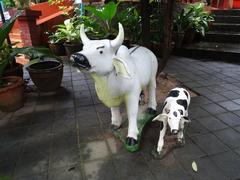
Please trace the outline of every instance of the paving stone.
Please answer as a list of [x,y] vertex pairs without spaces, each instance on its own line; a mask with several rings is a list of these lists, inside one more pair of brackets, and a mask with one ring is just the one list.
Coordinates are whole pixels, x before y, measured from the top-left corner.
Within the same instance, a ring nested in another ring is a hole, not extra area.
[[51,151],[50,161],[49,165],[51,169],[63,167],[68,166],[72,166],[78,163],[78,157],[79,157],[77,141],[77,137],[75,133],[70,131],[71,132],[62,132],[55,135],[54,134],[53,141]]
[[238,148],[233,151],[236,152],[240,157],[240,148]]
[[191,136],[189,137],[201,134],[205,134],[209,132],[208,129],[203,126],[197,121],[193,119],[186,129],[186,130],[187,135]]
[[106,125],[107,123],[107,125],[111,124],[111,113],[109,112],[102,112],[104,113],[99,112],[98,115],[101,122],[101,123]]
[[234,99],[233,101],[238,104],[240,104],[240,99]]
[[94,160],[106,158],[108,155],[109,157],[109,153],[106,142],[102,140],[97,140],[99,141],[94,141],[86,143],[80,144],[80,150],[84,161]]
[[184,167],[188,172],[194,180],[200,180],[204,179],[215,180],[224,180],[228,179],[222,172],[222,170],[217,167],[209,158],[205,157],[197,159],[194,159],[195,163],[196,162],[198,169],[198,171],[196,172],[193,171],[192,166],[192,159],[191,161],[187,161],[183,162]]
[[210,115],[207,111],[199,107],[194,107],[192,108],[190,104],[189,115],[190,119],[193,119],[201,117],[205,117]]
[[240,111],[233,111],[233,113],[240,117]]
[[35,124],[29,127],[27,135],[28,138],[37,138],[51,135],[51,123],[44,123],[40,124]]
[[69,108],[71,109],[65,109],[58,111],[57,110],[54,114],[55,120],[57,119],[57,120],[61,119],[65,120],[66,119],[71,119],[75,117],[75,112],[73,108]]
[[226,110],[218,105],[216,104],[207,104],[209,105],[204,105],[202,108],[212,114],[219,114],[225,112],[226,112]]
[[143,172],[147,173],[151,171],[150,170],[147,164],[144,160],[143,157],[138,154],[132,154],[128,153],[128,155],[126,155],[114,156],[114,165],[116,168],[121,178],[122,179],[127,176],[137,176],[137,175],[142,173]]
[[77,120],[79,124],[79,128],[81,129],[85,129],[86,128],[99,126],[100,123],[99,122],[98,117],[96,113],[92,114],[90,114],[86,116],[84,116],[76,117],[76,121]]
[[94,161],[84,163],[84,167],[86,176],[86,179],[90,180],[94,180],[98,179],[99,180],[115,180],[120,179],[117,172],[114,167],[112,160],[109,158],[105,158],[107,159]]
[[102,131],[100,127],[90,127],[88,128],[81,128],[79,131],[79,139],[80,143],[96,140],[102,140],[103,138],[103,136]]
[[32,122],[30,123],[34,124],[43,123],[48,123],[53,121],[54,119],[54,115],[53,111],[42,111],[40,112],[36,112],[32,114]]
[[[5,119],[9,122],[7,122],[7,126],[12,128],[16,127],[20,127],[29,126],[31,124],[31,120],[32,116],[31,114],[23,114],[25,115],[18,116],[12,115],[14,116],[8,116],[4,117],[4,119],[7,118]],[[6,126],[5,127],[6,129]]]
[[228,127],[227,125],[216,118],[212,116],[208,116],[210,117],[206,117],[198,118],[197,121],[206,128],[211,131],[214,131],[223,129]]
[[226,101],[222,102],[217,103],[226,109],[230,111],[240,110],[240,104],[235,103],[232,101]]
[[48,154],[47,154],[40,152],[33,151],[32,153],[27,152],[27,153],[22,154],[16,165],[15,171],[14,172],[14,176],[19,177],[26,176],[34,174],[42,173],[46,171],[47,171],[48,165],[48,158],[49,160]]
[[221,96],[222,95],[229,99],[234,99],[239,98],[239,94],[235,93],[232,91],[223,91],[225,92],[221,92]]
[[209,155],[215,154],[229,150],[229,148],[225,145],[212,134],[210,133],[208,134],[207,134],[195,136],[191,138],[201,149],[201,150],[205,152]]
[[210,100],[214,102],[218,102],[223,101],[229,100],[228,99],[220,94],[213,93],[209,93],[209,94],[204,95]]
[[35,174],[27,176],[22,177],[18,177],[15,179],[20,180],[47,180],[47,173],[43,173],[41,174]]
[[56,118],[53,124],[52,133],[57,134],[59,132],[64,131],[68,131],[66,132],[73,130],[77,129],[76,128],[76,119],[74,118],[68,118],[64,119],[60,119],[56,120]]
[[210,157],[222,171],[229,179],[236,179],[240,178],[240,173],[239,169],[240,165],[240,157],[238,156],[234,153],[230,151],[228,152],[223,153],[213,156]]
[[240,132],[238,132],[230,128],[226,129],[219,131],[213,133],[226,144],[230,147],[233,148],[240,147]]
[[196,97],[191,98],[191,102],[190,106],[195,106],[193,107],[197,106],[196,107],[200,105],[210,104],[213,102],[208,99],[202,96],[198,96]]
[[207,155],[198,147],[198,146],[193,143],[190,139],[186,138],[186,143],[182,148],[178,148],[173,151],[173,152],[175,156],[176,157],[177,157],[182,160],[193,160]]
[[55,169],[49,171],[48,180],[81,180],[83,179],[79,167],[75,166],[71,166],[73,167],[66,167]]
[[143,172],[136,175],[129,176],[123,177],[125,180],[156,180],[159,178],[155,178],[155,177],[151,172],[147,171],[148,172]]
[[18,142],[20,142],[21,140],[21,142],[25,140],[27,133],[28,127],[19,127],[17,128],[9,129],[5,131],[0,132],[0,147],[3,146],[11,144]]
[[239,125],[240,125],[240,117],[230,112],[226,113],[224,113],[222,114],[216,115],[216,117],[226,124],[233,127]]

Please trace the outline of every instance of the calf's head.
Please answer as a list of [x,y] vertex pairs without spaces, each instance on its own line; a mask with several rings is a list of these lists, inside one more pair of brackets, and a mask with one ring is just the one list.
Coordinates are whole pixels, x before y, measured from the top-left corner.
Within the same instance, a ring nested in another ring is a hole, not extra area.
[[170,128],[171,133],[173,134],[177,134],[179,130],[179,126],[181,118],[183,118],[183,109],[182,111],[181,107],[169,106],[163,108],[163,112],[153,119],[153,121],[157,121],[155,120],[162,121],[166,121]]
[[113,58],[115,54],[118,49],[122,44],[124,39],[124,31],[122,26],[119,22],[119,32],[117,36],[114,40],[110,40],[106,39],[102,40],[90,40],[85,33],[84,29],[84,25],[82,25],[80,31],[80,35],[83,45],[83,50],[79,52],[75,53],[71,56],[71,60],[73,61],[75,66],[83,70],[85,70],[91,73],[95,73],[103,75],[108,73],[112,71],[114,69],[114,65]]

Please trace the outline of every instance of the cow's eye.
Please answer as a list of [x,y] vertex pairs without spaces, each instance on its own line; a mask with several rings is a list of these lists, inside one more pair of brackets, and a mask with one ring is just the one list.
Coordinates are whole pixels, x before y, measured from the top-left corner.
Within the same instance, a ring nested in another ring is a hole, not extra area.
[[99,51],[100,54],[103,54],[103,51]]
[[179,111],[181,115],[183,115],[183,111],[179,109],[178,111]]
[[177,116],[177,112],[175,111],[174,110],[173,114],[176,118]]

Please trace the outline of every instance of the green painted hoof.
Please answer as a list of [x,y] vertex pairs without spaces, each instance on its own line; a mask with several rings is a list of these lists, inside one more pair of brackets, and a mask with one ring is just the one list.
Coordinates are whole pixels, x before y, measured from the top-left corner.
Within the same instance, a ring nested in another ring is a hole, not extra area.
[[139,144],[131,145],[127,145],[125,142],[125,147],[127,151],[132,152],[132,153],[138,151],[140,149],[140,145]]

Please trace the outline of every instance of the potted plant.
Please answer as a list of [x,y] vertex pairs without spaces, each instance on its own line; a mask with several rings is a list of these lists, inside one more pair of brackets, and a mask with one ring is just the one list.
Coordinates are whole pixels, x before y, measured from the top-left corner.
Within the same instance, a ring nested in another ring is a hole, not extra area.
[[57,25],[57,29],[56,33],[59,33],[61,36],[59,40],[64,40],[65,43],[64,44],[66,51],[68,57],[70,57],[70,55],[81,50],[82,49],[82,45],[80,37],[80,24],[81,24],[77,18],[75,17],[68,19],[64,21],[64,24]]
[[49,38],[48,43],[50,49],[52,53],[58,56],[64,56],[66,53],[64,46],[64,42],[65,38],[64,33],[60,32],[61,31],[57,31],[53,33],[47,38]]
[[18,15],[16,15],[9,21],[3,24],[0,30],[0,110],[5,111],[13,111],[18,109],[23,106],[23,81],[22,77],[15,76],[11,76],[3,77],[3,74],[5,70],[8,66],[12,58],[10,57],[11,49],[8,44],[7,45],[6,39]]
[[185,8],[183,8],[181,12],[177,17],[174,22],[177,32],[177,37],[176,44],[178,47],[181,46],[183,40],[186,43],[190,43],[194,39],[195,33],[199,33],[202,35],[200,36],[205,36],[205,32],[208,30],[209,24],[210,22],[214,21],[214,19],[211,14],[210,14],[204,10],[204,4],[202,3],[196,3],[192,4],[188,4]]
[[130,42],[132,43],[136,43],[139,41],[141,32],[141,17],[138,12],[136,6],[132,7],[125,7],[124,5],[120,8],[118,8],[120,3],[109,2],[109,3],[99,7],[93,6],[86,6],[85,9],[89,14],[90,12],[90,17],[84,19],[83,22],[86,28],[87,35],[94,39],[102,38],[106,38],[110,39],[115,37],[118,31],[118,22],[121,22],[122,24],[125,28],[125,39],[124,44],[128,46],[130,46]]

